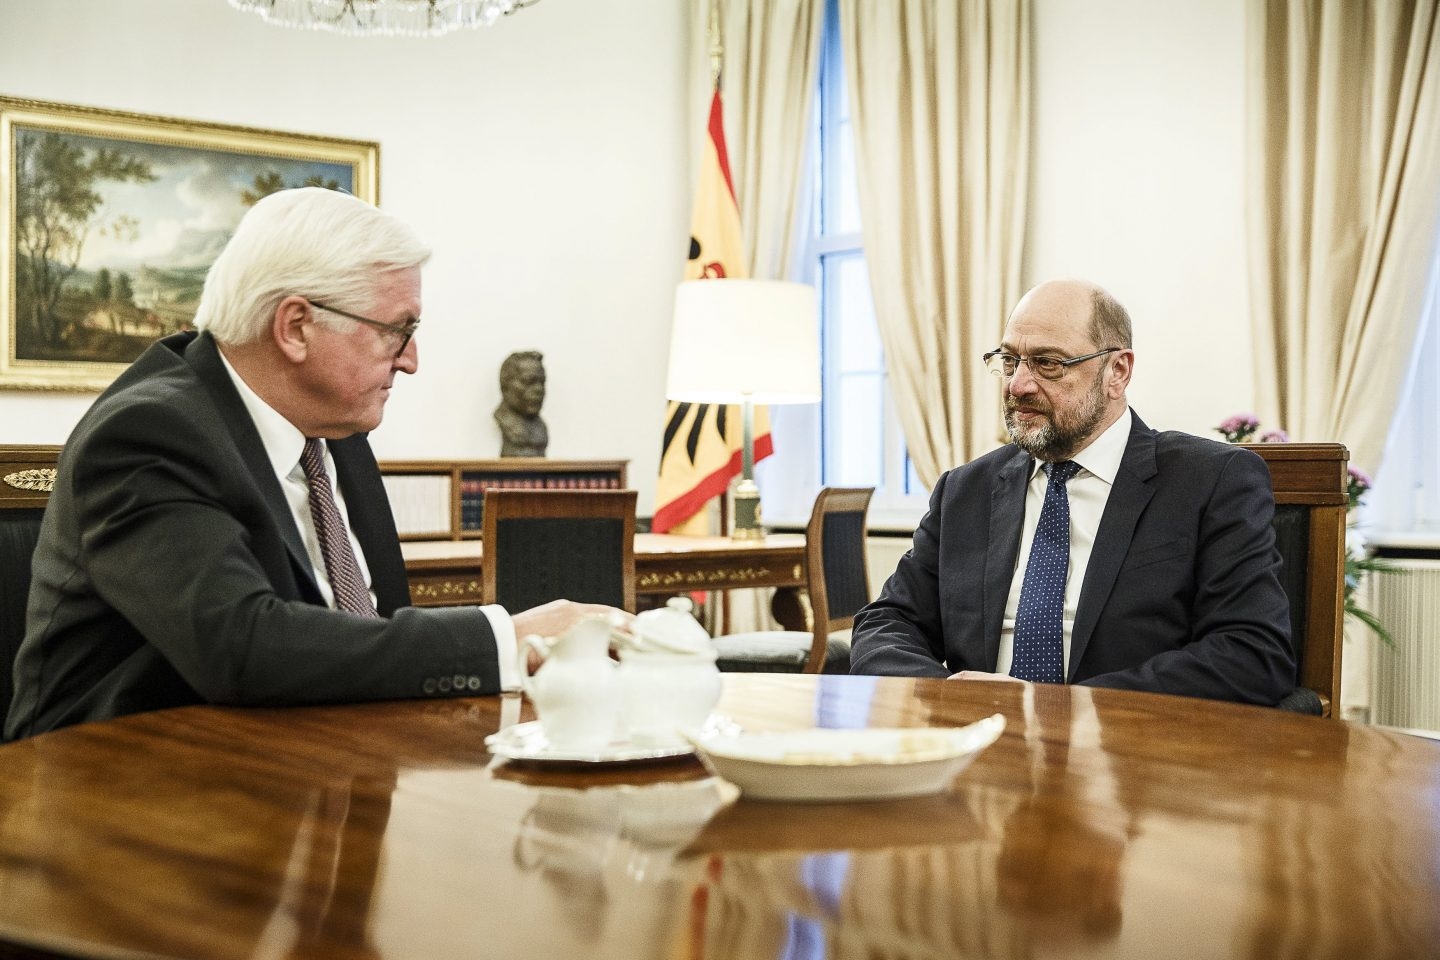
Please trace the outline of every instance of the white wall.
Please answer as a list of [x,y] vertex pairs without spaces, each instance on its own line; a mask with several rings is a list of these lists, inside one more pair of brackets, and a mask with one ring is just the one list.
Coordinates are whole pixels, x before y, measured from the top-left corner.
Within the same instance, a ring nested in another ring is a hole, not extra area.
[[[437,250],[427,271],[420,375],[399,385],[374,443],[382,458],[491,456],[498,452],[496,372],[503,356],[515,348],[544,350],[551,387],[545,407],[553,457],[628,457],[644,514],[653,502],[670,304],[688,229],[692,119],[685,97],[688,20],[684,0],[547,0],[491,28],[429,40],[349,38],[274,28],[217,0],[0,0],[0,94],[167,115],[380,141],[383,206],[411,222]],[[1139,356],[1131,400],[1151,425],[1207,433],[1222,417],[1252,405],[1243,230],[1244,0],[1035,0],[1035,125],[1026,281],[1081,274],[1110,287],[1135,316]],[[8,442],[60,442],[93,397],[0,391],[0,438]]]
[[1137,362],[1129,397],[1135,409],[1150,425],[1217,437],[1211,428],[1231,413],[1252,409],[1254,397],[1246,280],[1243,183],[1245,116],[1245,18],[1246,0],[1034,0],[1035,80],[1032,187],[1025,272],[1027,284],[1054,277],[1081,276],[1100,282],[1127,306],[1134,320]]
[[[381,457],[486,457],[498,455],[499,435],[490,415],[498,401],[497,367],[512,349],[544,351],[550,387],[544,410],[554,457],[629,458],[643,513],[650,512],[659,444],[670,307],[685,257],[691,172],[687,136],[686,5],[676,0],[547,0],[490,28],[431,39],[355,38],[277,28],[215,0],[0,0],[0,94],[169,116],[380,141],[381,205],[412,224],[437,252],[426,271],[420,374],[398,385],[373,444]],[[62,442],[94,395],[0,392],[0,437],[6,442]]]

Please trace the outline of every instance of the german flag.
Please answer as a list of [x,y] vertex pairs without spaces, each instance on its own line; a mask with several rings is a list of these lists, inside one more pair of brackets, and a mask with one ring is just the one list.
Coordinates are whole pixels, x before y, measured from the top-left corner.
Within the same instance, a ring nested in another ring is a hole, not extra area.
[[[659,532],[699,535],[710,533],[703,507],[713,498],[724,493],[730,482],[742,469],[743,424],[739,406],[670,401],[667,408],[652,529]],[[723,132],[721,95],[717,88],[712,98],[705,149],[695,203],[685,280],[746,278],[742,236]],[[754,458],[756,462],[774,452],[767,407],[757,406],[754,412]]]

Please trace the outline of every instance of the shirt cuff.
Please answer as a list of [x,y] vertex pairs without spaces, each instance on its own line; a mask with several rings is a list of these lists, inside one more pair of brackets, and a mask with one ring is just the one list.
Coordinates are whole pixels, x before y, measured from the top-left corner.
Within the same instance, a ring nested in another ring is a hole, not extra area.
[[521,690],[523,679],[523,674],[518,664],[517,651],[518,646],[513,621],[507,611],[501,605],[486,605],[479,608],[489,621],[496,645],[500,687],[502,692],[515,692]]

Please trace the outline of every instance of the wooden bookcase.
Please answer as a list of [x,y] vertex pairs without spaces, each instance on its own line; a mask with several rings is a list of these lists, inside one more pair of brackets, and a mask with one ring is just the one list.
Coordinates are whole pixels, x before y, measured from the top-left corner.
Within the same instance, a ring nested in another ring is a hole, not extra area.
[[585,489],[616,490],[626,488],[627,460],[563,460],[518,457],[486,460],[429,460],[381,461],[380,466],[401,540],[450,540],[477,539],[481,536],[484,491],[488,488],[544,489],[566,490]]

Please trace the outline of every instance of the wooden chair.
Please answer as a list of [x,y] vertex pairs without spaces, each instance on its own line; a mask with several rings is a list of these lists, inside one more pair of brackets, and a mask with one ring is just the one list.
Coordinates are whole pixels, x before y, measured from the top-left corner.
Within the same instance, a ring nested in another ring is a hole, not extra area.
[[482,603],[499,603],[515,613],[556,599],[605,604],[635,611],[635,573],[634,550],[636,491],[592,490],[574,491],[487,489],[483,501],[483,544]]
[[806,578],[810,609],[807,613],[811,631],[765,631],[717,637],[714,641],[719,669],[728,672],[770,672],[849,673],[849,633],[855,613],[870,600],[866,549],[867,515],[874,488],[824,488],[817,497],[807,528]]
[[13,664],[25,631],[25,615],[31,577],[31,562],[38,538],[43,512],[54,484],[60,447],[0,445],[0,722],[8,711],[13,694]]
[[1270,443],[1244,445],[1267,461],[1277,506],[1274,524],[1282,560],[1281,581],[1289,600],[1293,640],[1299,665],[1299,686],[1279,706],[1284,709],[1324,716],[1339,715],[1343,629],[1344,569],[1348,450],[1338,443]]

